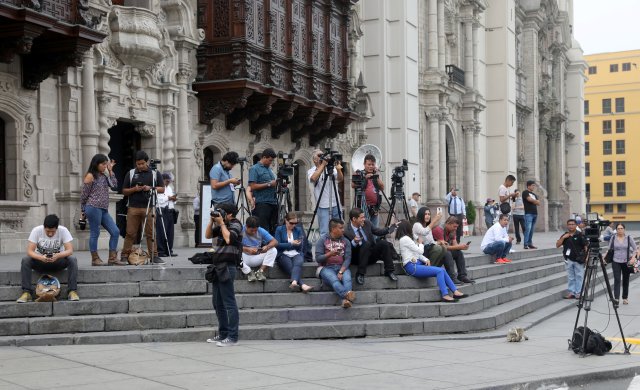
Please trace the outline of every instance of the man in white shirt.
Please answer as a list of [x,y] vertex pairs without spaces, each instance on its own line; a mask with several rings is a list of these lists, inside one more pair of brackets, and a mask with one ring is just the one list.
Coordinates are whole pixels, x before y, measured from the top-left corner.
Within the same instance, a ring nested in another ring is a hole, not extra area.
[[417,216],[417,212],[419,208],[419,203],[421,195],[417,192],[414,192],[408,202],[409,209],[411,218],[416,218]]
[[158,247],[158,257],[178,256],[173,250],[174,232],[174,221],[175,203],[177,197],[171,184],[173,180],[173,175],[166,171],[162,176],[165,188],[164,193],[158,193],[157,200],[157,206],[158,212],[156,215],[156,240]]
[[445,199],[448,205],[448,211],[449,215],[458,218],[458,226],[456,232],[456,240],[460,243],[460,238],[463,233],[463,218],[466,218],[466,207],[464,201],[458,194],[459,189],[453,187],[447,195],[446,193]]
[[[341,219],[339,199],[336,198],[337,187],[333,186],[343,181],[343,177],[342,166],[338,160],[335,164],[335,168],[332,173],[333,179],[327,174],[326,169],[328,161],[320,158],[324,153],[321,149],[316,149],[313,153],[313,160],[315,167],[310,168],[307,173],[307,177],[310,183],[313,187],[313,192],[316,204],[320,203],[317,209],[318,226],[320,235],[326,235],[329,231],[329,220],[332,218]],[[322,189],[324,183],[324,190]]]
[[510,211],[506,213],[502,211],[505,209],[502,205],[505,203],[509,205],[509,211],[511,207],[510,202],[514,200],[517,196],[517,194],[510,191],[509,188],[512,187],[516,180],[516,178],[512,175],[508,175],[505,179],[504,183],[500,185],[498,193],[498,200],[499,200],[498,204],[500,205],[499,210],[499,214],[510,214]]
[[495,264],[500,264],[511,263],[511,260],[506,257],[509,253],[512,246],[513,237],[510,237],[507,232],[507,227],[509,223],[509,216],[506,214],[501,214],[498,221],[488,230],[482,240],[481,247],[483,253],[496,256]]

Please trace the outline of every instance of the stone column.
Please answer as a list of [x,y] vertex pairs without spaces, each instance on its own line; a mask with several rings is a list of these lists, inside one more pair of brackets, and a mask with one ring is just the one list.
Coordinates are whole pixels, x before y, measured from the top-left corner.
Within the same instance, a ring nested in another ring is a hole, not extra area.
[[562,205],[559,198],[562,169],[560,169],[558,156],[559,150],[558,146],[560,138],[560,130],[555,128],[555,123],[551,124],[552,129],[547,131],[547,137],[548,151],[547,155],[548,177],[548,188],[547,186],[549,205],[549,228],[552,230],[558,230],[559,212]]
[[472,201],[476,202],[481,202],[480,195],[480,159],[480,151],[479,136],[482,129],[477,125],[474,129],[473,141],[474,169],[474,189]]
[[176,192],[185,193],[190,193],[193,189],[190,178],[191,174],[191,132],[189,126],[189,114],[187,86],[190,80],[191,70],[185,67],[179,70],[178,77],[178,83],[180,88],[179,92],[178,107],[178,143],[177,147],[178,161],[178,174],[176,178]]
[[111,98],[107,94],[101,93],[98,97],[99,118],[98,121],[99,129],[99,133],[98,152],[102,154],[108,155],[110,153],[110,149],[109,144],[110,136],[108,132],[110,126],[110,122],[107,113],[108,108]]
[[438,16],[437,12],[438,8],[438,0],[428,0],[428,46],[429,44],[428,53],[428,59],[429,69],[434,70],[438,67],[439,56],[438,52],[438,33],[437,29],[438,25]]
[[443,199],[447,192],[448,193],[446,180],[447,160],[446,135],[446,124],[445,120],[447,117],[446,113],[441,112],[439,115],[439,138],[440,142],[439,149],[439,179],[438,183],[439,191],[439,199]]
[[473,87],[476,92],[478,89],[479,67],[478,62],[479,64],[478,55],[478,32],[479,24],[477,21],[473,23],[472,37],[472,41],[473,67]]
[[445,31],[444,24],[445,20],[444,5],[444,0],[438,0],[437,7],[437,12],[438,44],[438,68],[440,72],[445,72],[445,54],[446,50],[445,37]]
[[88,167],[93,156],[98,153],[98,140],[100,135],[97,128],[95,105],[95,98],[94,67],[93,49],[91,49],[84,54],[84,62],[82,70],[82,82],[83,86],[81,95],[82,101],[82,114],[81,118],[82,122],[82,128],[80,132],[82,156],[81,157],[83,167]]
[[469,88],[473,87],[474,76],[473,67],[474,63],[473,42],[473,19],[466,19],[463,24],[465,33],[465,48],[464,52],[465,56],[465,86]]
[[169,172],[173,172],[175,167],[174,163],[175,155],[174,157],[173,122],[172,120],[174,115],[175,110],[172,108],[166,108],[163,112],[163,166],[164,170]]
[[434,112],[425,113],[427,116],[429,126],[428,133],[429,134],[428,141],[428,171],[427,186],[428,202],[434,202],[440,200],[439,187],[439,176],[440,172],[439,167],[439,148],[440,150],[439,134],[438,113],[434,111]]
[[462,127],[464,133],[465,155],[465,164],[464,187],[464,197],[468,200],[475,200],[474,192],[475,188],[475,168],[474,137],[475,127],[472,125]]

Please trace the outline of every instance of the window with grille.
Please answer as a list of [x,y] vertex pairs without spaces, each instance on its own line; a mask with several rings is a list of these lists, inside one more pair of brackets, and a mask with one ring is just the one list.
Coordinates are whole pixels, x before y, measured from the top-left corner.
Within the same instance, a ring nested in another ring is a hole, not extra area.
[[616,174],[619,175],[625,175],[626,173],[626,162],[624,161],[616,161]]
[[605,197],[609,197],[613,196],[613,184],[611,183],[604,183],[603,185],[604,195]]
[[631,63],[630,63],[626,62],[628,63],[623,63],[622,66],[622,71],[630,71],[631,69]]
[[605,204],[604,207],[604,212],[607,213],[612,213],[613,211],[613,205],[611,204]]
[[589,114],[589,102],[590,101],[586,100],[584,102],[584,114],[587,115]]
[[612,141],[603,141],[603,153],[604,155],[608,155],[612,154]]
[[625,154],[625,140],[616,140],[616,153],[619,154]]
[[611,134],[612,130],[611,125],[612,125],[611,120],[604,120],[602,124],[603,126],[603,134]]
[[612,162],[610,161],[606,161],[604,162],[603,163],[603,175],[606,176],[612,176]]
[[595,66],[590,66],[588,69],[588,74],[597,74],[597,67]]
[[589,177],[590,175],[590,164],[591,163],[587,162],[585,164],[585,177]]
[[624,133],[625,131],[625,120],[623,119],[618,119],[620,120],[616,120],[616,133]]
[[584,125],[584,133],[585,135],[589,135],[589,122],[585,122]]
[[620,182],[616,183],[616,192],[617,196],[626,196],[626,182]]
[[610,64],[610,72],[618,72],[618,64]]
[[616,112],[621,113],[623,113],[625,110],[625,99],[623,98],[616,98],[615,101]]
[[602,99],[602,113],[611,113],[611,99]]
[[625,204],[618,204],[617,207],[617,212],[620,213],[626,213],[627,211],[627,205]]

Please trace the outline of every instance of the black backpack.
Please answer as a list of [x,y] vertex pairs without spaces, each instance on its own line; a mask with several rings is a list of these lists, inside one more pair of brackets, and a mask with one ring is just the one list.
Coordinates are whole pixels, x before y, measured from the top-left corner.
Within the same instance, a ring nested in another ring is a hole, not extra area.
[[584,353],[602,356],[612,349],[612,344],[602,336],[602,335],[587,328],[585,334],[585,328],[581,326],[574,330],[571,342],[571,349],[577,354],[581,352],[584,339],[583,336],[583,332],[587,339],[585,347]]
[[503,214],[505,215],[510,213],[511,211],[511,207],[508,201],[503,203],[501,203],[499,207],[501,214]]

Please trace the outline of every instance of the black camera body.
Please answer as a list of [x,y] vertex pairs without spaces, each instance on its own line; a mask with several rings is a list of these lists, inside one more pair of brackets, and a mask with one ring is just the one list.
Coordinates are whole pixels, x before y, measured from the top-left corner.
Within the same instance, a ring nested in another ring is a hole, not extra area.
[[86,217],[82,216],[84,217],[80,217],[80,220],[79,218],[78,223],[80,230],[85,230],[87,225],[87,222]]
[[327,165],[332,167],[335,166],[336,161],[337,162],[341,162],[343,158],[342,154],[334,150],[331,150],[331,148],[325,148],[325,152],[320,156],[320,159],[323,160],[327,161]]
[[212,207],[210,210],[210,216],[215,218],[220,217],[222,217],[224,220],[226,217],[226,212],[223,210],[219,208]]
[[405,172],[408,171],[408,161],[405,159],[402,160],[402,165],[398,166],[393,169],[392,178],[393,181],[401,180],[405,176]]
[[587,225],[589,226],[584,229],[584,235],[589,241],[590,247],[594,247],[595,249],[599,250],[600,240],[600,230],[610,225],[610,221],[601,219],[599,218],[597,213],[587,213]]
[[161,160],[159,159],[150,159],[149,161],[149,165],[151,170],[157,170],[157,165],[161,163]]
[[240,157],[237,159],[238,163],[246,163],[248,161],[247,158],[248,157]]

